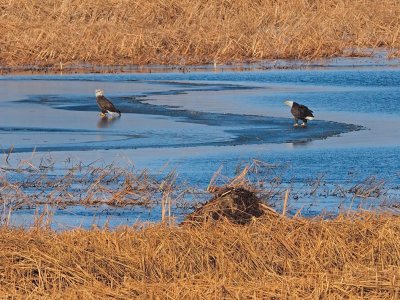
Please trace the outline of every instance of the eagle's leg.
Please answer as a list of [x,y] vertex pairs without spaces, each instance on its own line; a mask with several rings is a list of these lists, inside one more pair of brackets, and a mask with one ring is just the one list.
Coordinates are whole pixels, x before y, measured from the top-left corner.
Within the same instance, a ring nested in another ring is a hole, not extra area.
[[296,118],[294,118],[294,127],[298,127],[298,119]]
[[307,121],[308,120],[304,119],[302,125],[301,123],[301,127],[305,128],[306,126],[307,128]]
[[100,112],[100,117],[105,117],[107,115],[103,112]]

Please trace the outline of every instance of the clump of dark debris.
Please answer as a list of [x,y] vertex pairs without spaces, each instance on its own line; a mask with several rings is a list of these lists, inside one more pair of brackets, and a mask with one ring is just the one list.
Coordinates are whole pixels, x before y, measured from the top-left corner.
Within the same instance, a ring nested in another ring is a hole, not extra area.
[[258,218],[266,215],[275,217],[279,215],[270,207],[263,203],[261,199],[257,197],[256,193],[245,188],[241,187],[226,187],[217,189],[213,198],[204,204],[186,217],[182,224],[193,224],[206,222],[211,220],[215,221],[224,219],[236,224],[244,225],[250,223],[253,218]]

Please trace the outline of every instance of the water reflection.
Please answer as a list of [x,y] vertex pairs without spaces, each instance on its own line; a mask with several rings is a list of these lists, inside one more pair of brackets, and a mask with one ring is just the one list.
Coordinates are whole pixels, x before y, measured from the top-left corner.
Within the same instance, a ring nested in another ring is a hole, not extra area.
[[120,119],[120,117],[110,117],[104,116],[99,118],[97,125],[97,128],[106,128],[110,127],[113,123]]
[[288,144],[289,148],[298,148],[307,146],[313,141],[309,139],[306,140],[302,140],[296,141],[289,143]]

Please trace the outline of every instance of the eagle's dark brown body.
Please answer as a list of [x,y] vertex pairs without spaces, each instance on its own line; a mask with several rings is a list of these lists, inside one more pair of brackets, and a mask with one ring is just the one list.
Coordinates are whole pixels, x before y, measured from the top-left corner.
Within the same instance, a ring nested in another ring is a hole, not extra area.
[[298,120],[302,120],[304,122],[301,124],[303,128],[304,127],[306,126],[308,120],[313,120],[314,118],[313,111],[311,110],[306,106],[297,103],[292,101],[285,101],[285,104],[291,107],[291,112],[294,118],[295,122],[294,126],[297,127],[298,125]]
[[104,114],[104,115],[108,113],[111,114],[116,114],[121,115],[121,112],[114,106],[112,102],[107,99],[103,94],[103,91],[101,90],[96,90],[96,101],[100,109],[102,114]]

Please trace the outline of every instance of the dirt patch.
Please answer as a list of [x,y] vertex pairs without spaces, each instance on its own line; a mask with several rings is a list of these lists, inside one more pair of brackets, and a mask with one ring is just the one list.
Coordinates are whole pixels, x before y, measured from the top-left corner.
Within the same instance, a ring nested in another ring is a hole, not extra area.
[[242,225],[250,223],[254,218],[258,218],[266,215],[275,217],[279,216],[273,209],[264,204],[260,198],[253,192],[242,187],[237,188],[226,188],[220,189],[216,192],[214,197],[199,208],[197,209],[186,217],[182,224],[202,223],[211,220],[217,220],[226,219],[233,223]]

